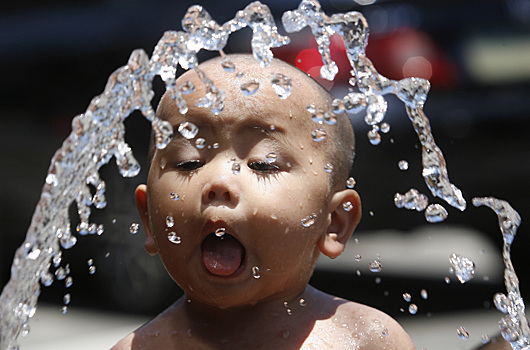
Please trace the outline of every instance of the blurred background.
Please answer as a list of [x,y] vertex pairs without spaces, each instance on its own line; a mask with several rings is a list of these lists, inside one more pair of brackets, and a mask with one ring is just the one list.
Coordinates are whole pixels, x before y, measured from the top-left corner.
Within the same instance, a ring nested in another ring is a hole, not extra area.
[[[354,10],[363,12],[371,28],[367,53],[380,73],[392,79],[414,76],[430,79],[432,87],[425,108],[437,143],[445,155],[451,181],[462,190],[469,208],[463,213],[432,197],[422,179],[420,145],[402,104],[392,96],[386,96],[390,107],[385,118],[392,128],[377,147],[368,142],[363,116],[351,115],[357,136],[356,187],[363,201],[363,219],[346,252],[338,261],[321,260],[311,283],[333,294],[377,307],[397,318],[405,325],[419,349],[473,349],[484,333],[494,337],[501,315],[492,304],[493,293],[504,291],[502,279],[501,236],[495,214],[489,209],[472,207],[471,197],[492,196],[509,201],[524,219],[512,250],[514,266],[520,278],[523,297],[530,301],[530,269],[526,254],[530,242],[528,225],[530,188],[530,139],[527,134],[530,126],[530,2],[526,0],[410,1],[358,0],[322,0],[322,6],[327,15]],[[180,20],[190,5],[200,2],[218,23],[226,22],[247,5],[246,1],[231,1],[229,5],[211,1],[122,0],[81,1],[42,0],[36,1],[3,1],[0,5],[0,159],[3,169],[0,176],[0,287],[7,282],[14,251],[23,241],[52,157],[70,131],[72,117],[85,111],[91,99],[102,92],[109,74],[126,63],[132,49],[143,48],[150,54],[164,30],[181,30]],[[69,264],[74,284],[67,289],[60,280],[43,289],[39,305],[61,324],[77,324],[66,320],[81,311],[97,312],[116,312],[116,320],[133,320],[134,327],[126,324],[107,346],[167,306],[181,293],[167,276],[157,258],[150,258],[143,250],[143,229],[133,235],[128,228],[138,221],[132,191],[146,179],[146,168],[134,179],[122,179],[112,161],[101,170],[107,185],[108,208],[95,211],[91,220],[106,225],[104,235],[79,237],[77,246],[63,252],[64,262]],[[276,55],[315,76],[321,64],[314,39],[308,29],[291,35],[291,45],[273,50]],[[394,207],[393,194],[406,192],[414,187],[448,209],[449,219],[439,224],[428,224],[423,214]],[[140,161],[145,164],[150,125],[137,112],[126,120],[126,138]],[[349,68],[340,39],[332,38],[332,56],[341,68],[335,82],[323,82],[339,98],[348,92]],[[453,252],[468,257],[477,264],[474,280],[462,285],[449,271],[449,256]],[[250,52],[251,30],[245,29],[232,35],[226,52]],[[298,1],[262,1],[270,7],[279,25],[282,12],[298,7]],[[466,341],[459,338],[456,329],[466,321],[468,329],[479,327]],[[380,272],[371,272],[367,266],[376,258],[383,264]],[[65,316],[59,313],[66,293],[72,298]],[[89,274],[87,260],[93,259],[96,273]],[[399,170],[398,161],[408,160],[408,170]],[[155,82],[156,92],[164,91],[159,78]],[[408,311],[412,302],[419,308],[415,315]],[[403,293],[412,294],[410,302],[403,299]],[[72,213],[74,228],[77,223],[74,207]],[[479,322],[487,322],[480,331]]]

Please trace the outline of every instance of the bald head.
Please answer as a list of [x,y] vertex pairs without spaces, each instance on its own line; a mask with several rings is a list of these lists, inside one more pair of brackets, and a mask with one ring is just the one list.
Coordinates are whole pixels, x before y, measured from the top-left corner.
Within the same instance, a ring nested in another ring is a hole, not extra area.
[[[333,170],[331,178],[331,186],[336,190],[342,189],[347,178],[353,161],[354,147],[354,138],[352,126],[348,118],[344,113],[336,116],[336,125],[319,124],[315,123],[307,109],[308,104],[312,104],[319,110],[326,112],[332,109],[333,96],[317,82],[302,71],[278,59],[273,59],[270,65],[262,69],[251,54],[235,54],[227,56],[234,63],[236,72],[242,72],[244,76],[237,78],[235,73],[225,71],[221,63],[222,58],[218,57],[201,63],[197,69],[187,71],[178,78],[177,87],[186,82],[192,82],[196,89],[192,94],[186,96],[189,114],[202,107],[197,107],[193,101],[203,97],[207,92],[204,82],[209,79],[224,92],[225,98],[235,102],[238,109],[248,114],[259,113],[274,106],[279,114],[283,113],[296,122],[293,127],[308,130],[323,129],[327,135],[326,139],[321,142],[312,141],[310,145],[320,151],[327,162],[333,164]],[[282,99],[278,96],[271,83],[272,76],[279,73],[291,78],[292,84],[291,94],[288,98]],[[159,118],[169,120],[171,116],[179,115],[175,103],[167,92],[161,100],[157,112]],[[251,80],[256,81],[259,85],[259,93],[247,96],[241,90],[241,85]],[[220,112],[219,118],[223,119],[224,112]],[[205,74],[206,78],[201,77],[201,72]]]

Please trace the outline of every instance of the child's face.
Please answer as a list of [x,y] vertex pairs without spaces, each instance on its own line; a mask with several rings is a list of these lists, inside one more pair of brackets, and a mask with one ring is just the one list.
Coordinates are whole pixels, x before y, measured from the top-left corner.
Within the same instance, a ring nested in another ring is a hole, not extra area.
[[[310,133],[315,127],[304,107],[310,103],[318,103],[318,97],[310,88],[303,92],[293,88],[293,94],[286,100],[279,99],[272,89],[268,75],[256,76],[261,79],[259,89],[253,96],[245,96],[239,89],[239,85],[253,76],[249,74],[239,79],[220,71],[205,71],[218,87],[225,92],[225,108],[219,116],[214,116],[209,109],[194,107],[194,100],[204,95],[202,84],[194,72],[189,72],[179,79],[179,84],[190,79],[198,91],[185,97],[190,108],[186,115],[180,115],[174,102],[167,95],[163,98],[162,117],[171,122],[175,129],[185,120],[199,126],[199,132],[195,138],[189,140],[178,134],[164,150],[157,150],[153,159],[148,181],[148,215],[144,218],[144,224],[149,223],[146,245],[148,252],[158,252],[168,272],[191,299],[223,308],[250,304],[271,299],[294,297],[303,291],[311,275],[318,253],[318,244],[323,238],[331,221],[330,206],[330,174],[324,170],[326,162],[324,148],[316,149]],[[204,148],[199,149],[195,143],[200,138],[206,140]],[[307,222],[303,226],[302,219],[314,216],[314,223]],[[173,217],[174,226],[167,225],[167,217]],[[223,74],[231,79],[212,79]],[[171,193],[177,194],[180,200],[173,199]],[[168,234],[176,238],[171,243]]]

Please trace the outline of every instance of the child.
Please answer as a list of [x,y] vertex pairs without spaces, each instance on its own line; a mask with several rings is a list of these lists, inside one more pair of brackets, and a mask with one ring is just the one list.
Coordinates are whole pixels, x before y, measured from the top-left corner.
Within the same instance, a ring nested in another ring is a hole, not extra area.
[[[135,192],[138,210],[146,231],[145,249],[153,256],[158,253],[169,274],[186,294],[155,318],[120,341],[113,349],[414,349],[411,340],[397,322],[378,310],[326,294],[308,285],[319,253],[335,258],[342,253],[362,215],[358,193],[345,187],[353,155],[353,132],[347,116],[339,114],[335,125],[318,124],[313,121],[306,107],[311,104],[323,111],[330,111],[333,99],[328,92],[304,73],[281,61],[275,59],[268,68],[262,69],[251,55],[231,55],[231,59],[243,77],[224,71],[219,58],[201,64],[200,68],[225,95],[225,108],[217,117],[209,109],[195,106],[195,101],[205,95],[205,88],[196,71],[187,71],[178,80],[178,86],[188,81],[194,84],[195,92],[184,96],[190,111],[182,115],[168,93],[163,97],[157,112],[159,117],[170,122],[176,131],[183,122],[194,123],[200,130],[194,139],[187,139],[178,133],[166,148],[153,153],[147,185],[140,185]],[[292,90],[289,98],[281,99],[271,85],[272,73],[280,73],[292,79]],[[258,90],[248,97],[239,87],[252,79],[260,83]],[[325,130],[326,138],[318,143],[311,133],[317,129]],[[202,137],[206,144],[197,143]]]

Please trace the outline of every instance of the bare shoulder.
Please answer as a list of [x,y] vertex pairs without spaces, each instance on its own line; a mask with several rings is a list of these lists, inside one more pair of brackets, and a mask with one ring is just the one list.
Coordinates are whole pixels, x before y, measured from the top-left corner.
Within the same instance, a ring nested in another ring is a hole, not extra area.
[[353,335],[359,340],[360,349],[369,349],[373,350],[380,349],[394,349],[413,350],[415,348],[410,337],[398,322],[385,313],[369,306],[349,301],[345,301],[337,309],[335,317],[341,320],[341,324],[353,331]]

